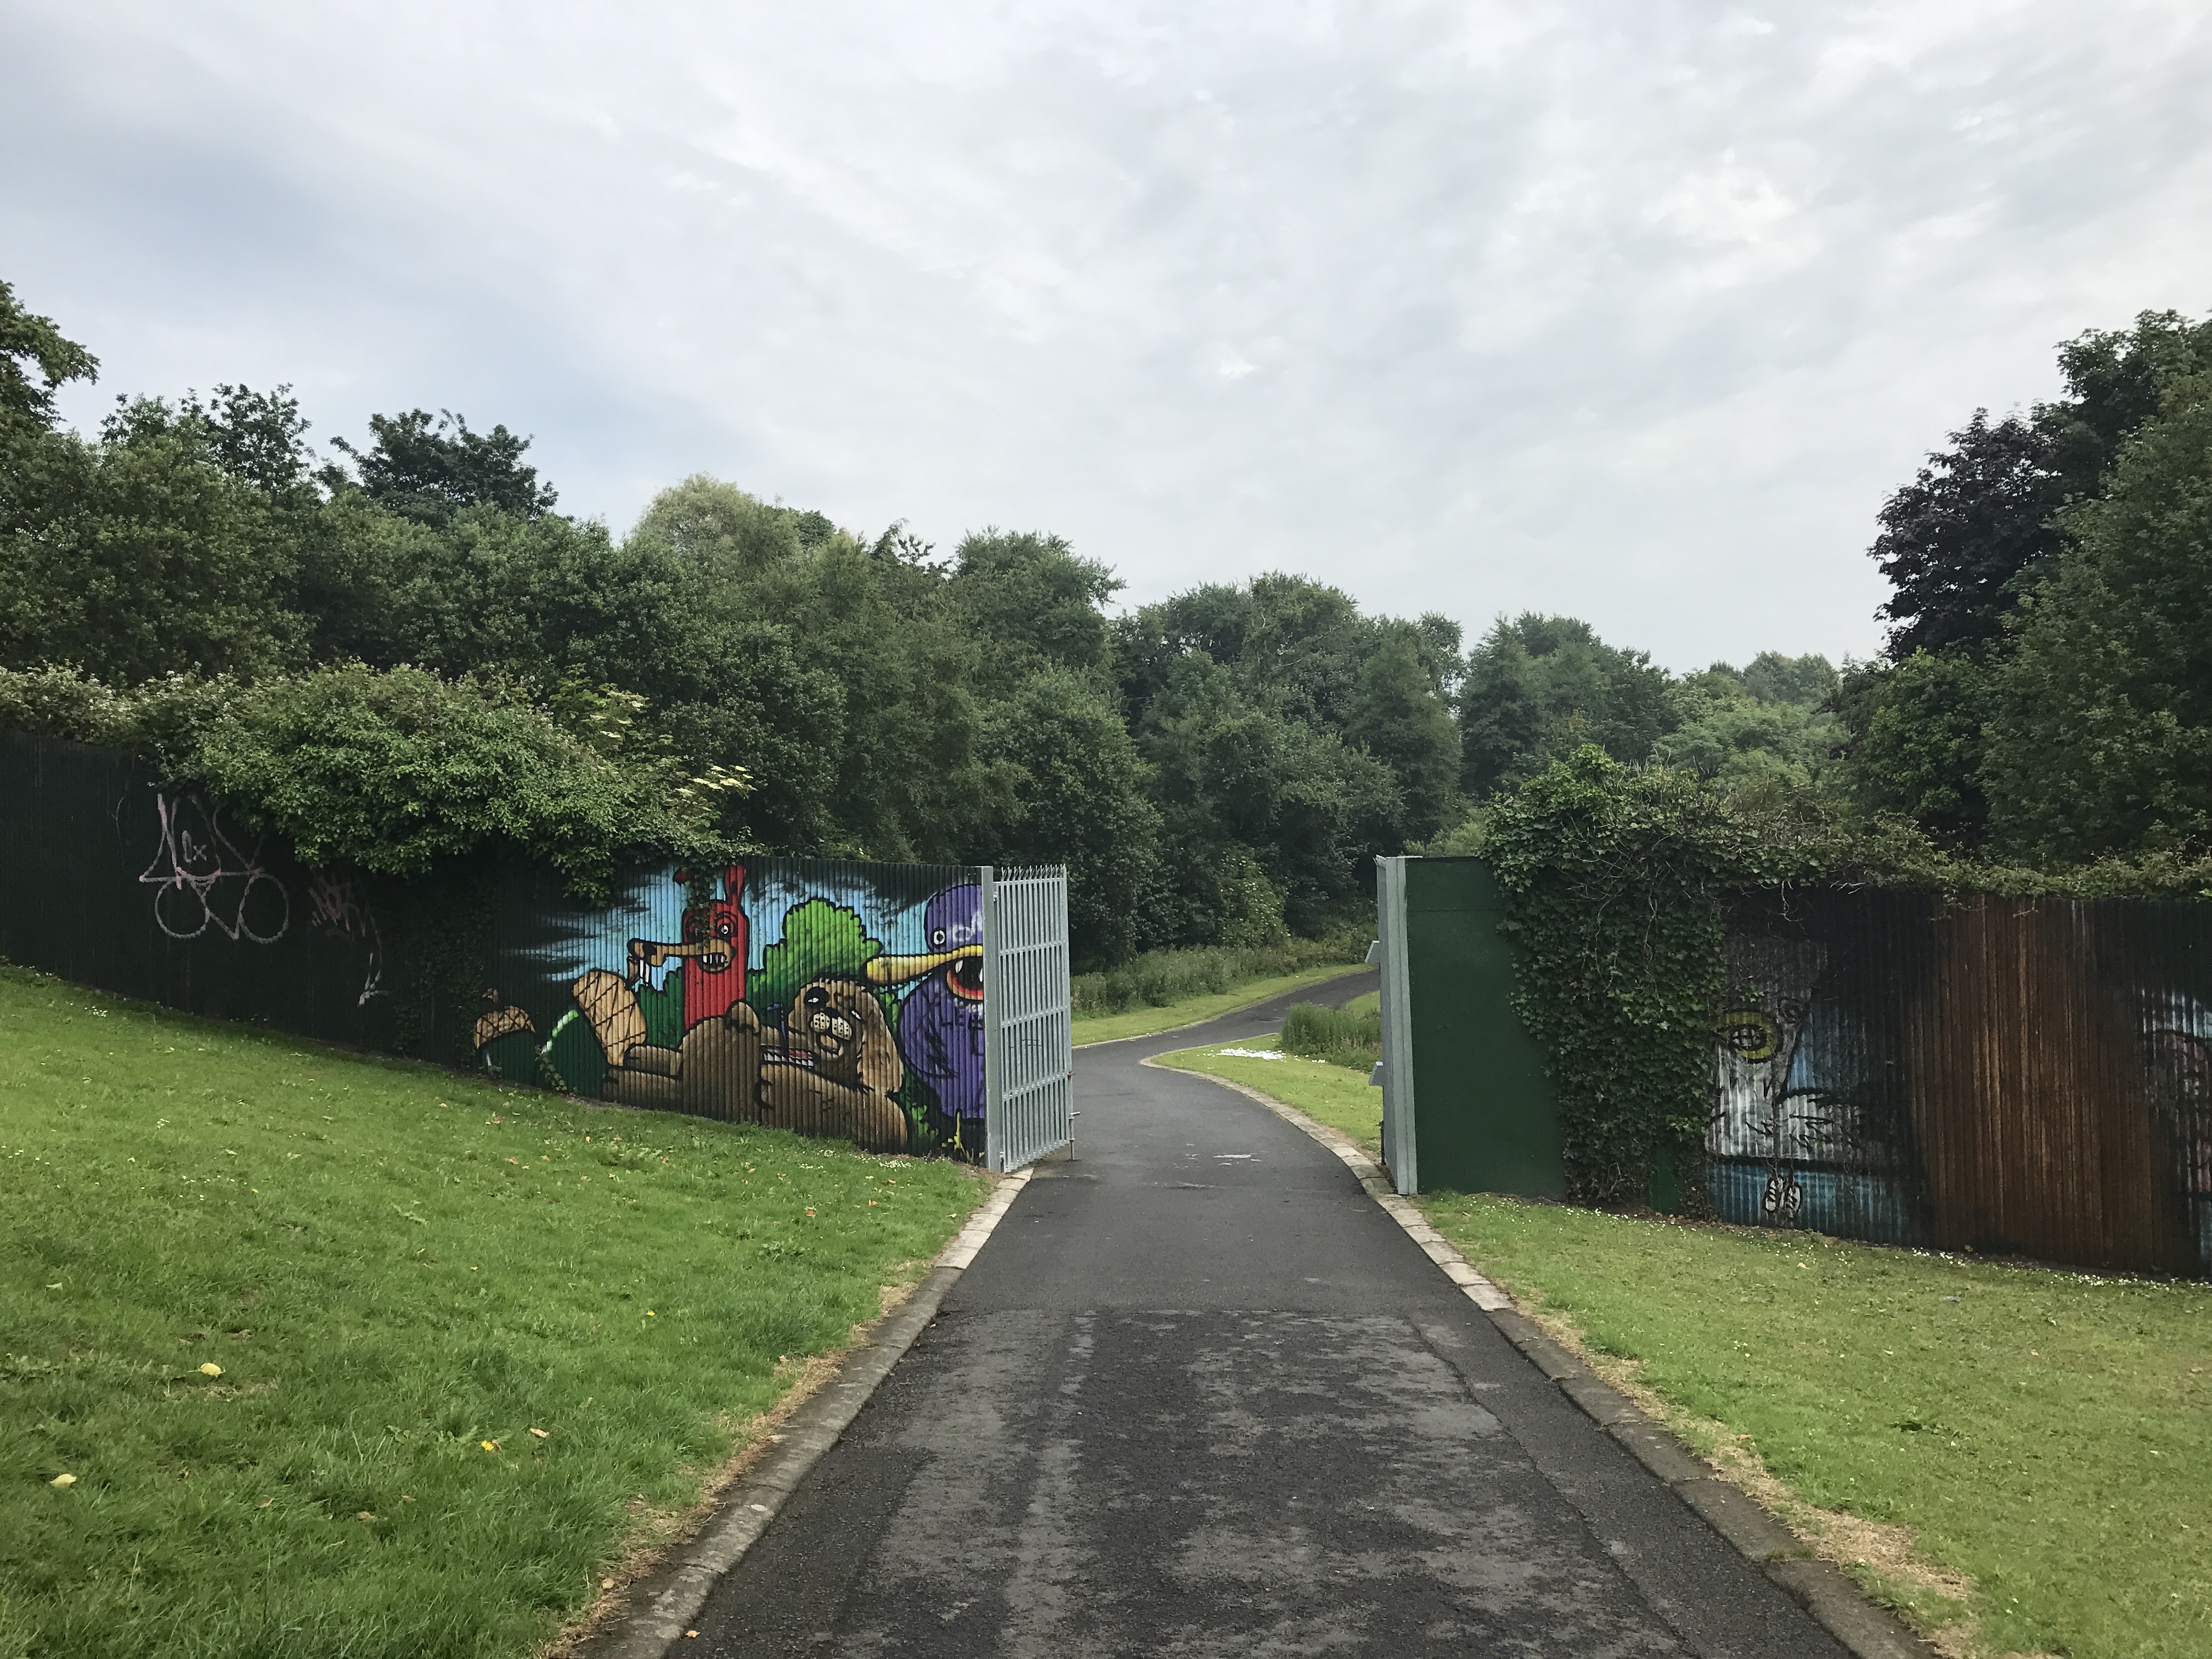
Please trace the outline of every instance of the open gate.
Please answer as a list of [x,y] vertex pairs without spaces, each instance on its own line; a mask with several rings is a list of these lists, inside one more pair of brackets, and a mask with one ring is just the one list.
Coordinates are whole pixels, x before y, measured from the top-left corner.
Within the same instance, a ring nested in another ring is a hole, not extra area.
[[988,1164],[995,1171],[1014,1170],[1072,1142],[1073,1071],[1066,874],[1064,867],[1011,868],[1000,872],[987,866],[981,871],[984,906],[985,1050]]

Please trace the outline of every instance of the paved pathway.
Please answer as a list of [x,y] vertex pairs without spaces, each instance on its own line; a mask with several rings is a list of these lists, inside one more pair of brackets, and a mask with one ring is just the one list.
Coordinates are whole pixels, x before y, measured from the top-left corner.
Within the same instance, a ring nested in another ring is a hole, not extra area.
[[[1276,1004],[1184,1032],[1091,1048],[1079,1054],[1079,1157],[1033,1179],[926,1333],[698,1617],[702,1658],[825,1654],[1105,1659],[1105,1656],[1573,1656],[1702,1655],[1844,1659],[1835,1642],[1591,1423],[1501,1337],[1322,1146],[1253,1103],[1201,1079],[1137,1064],[1145,1054],[1272,1030],[1282,1010]],[[1372,986],[1371,975],[1335,983],[1334,1001]]]

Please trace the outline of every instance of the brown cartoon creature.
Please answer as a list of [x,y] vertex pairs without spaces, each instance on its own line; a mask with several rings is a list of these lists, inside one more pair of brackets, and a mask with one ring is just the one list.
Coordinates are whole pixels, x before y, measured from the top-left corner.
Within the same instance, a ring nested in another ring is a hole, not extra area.
[[678,1049],[647,1043],[645,1020],[633,986],[618,975],[596,969],[577,978],[571,988],[605,1054],[609,1066],[602,1091],[606,1097],[637,1108],[679,1111],[730,1121],[758,1121],[813,1134],[841,1136],[877,1149],[902,1149],[908,1137],[906,1115],[891,1097],[903,1081],[903,1066],[878,1001],[863,982],[841,979],[818,980],[800,990],[782,1047],[769,1042],[752,1008],[741,1001],[688,1030]]
[[737,1121],[757,1121],[762,1034],[754,1012],[743,1002],[690,1029],[677,1048],[647,1043],[645,1018],[633,987],[618,975],[595,969],[581,975],[571,987],[580,1008],[596,1034],[609,1066],[601,1093],[623,1104]]
[[906,1144],[908,1122],[893,1097],[904,1080],[904,1066],[876,994],[860,979],[827,976],[805,985],[796,996],[781,1048],[765,1049],[760,1087],[761,1121],[806,1133],[841,1136],[874,1147],[902,1147]]

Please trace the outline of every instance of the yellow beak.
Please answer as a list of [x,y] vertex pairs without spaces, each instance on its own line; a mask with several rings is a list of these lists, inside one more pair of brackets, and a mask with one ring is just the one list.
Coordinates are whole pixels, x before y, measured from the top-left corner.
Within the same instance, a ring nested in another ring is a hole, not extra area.
[[865,976],[871,983],[886,986],[902,984],[921,977],[951,963],[965,958],[981,959],[984,952],[981,945],[971,945],[945,951],[899,956],[881,956],[870,959],[865,966]]

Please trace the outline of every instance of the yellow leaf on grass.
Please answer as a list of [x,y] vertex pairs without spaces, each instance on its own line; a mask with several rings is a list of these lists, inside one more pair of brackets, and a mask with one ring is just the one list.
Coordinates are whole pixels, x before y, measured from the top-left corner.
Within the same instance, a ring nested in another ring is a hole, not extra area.
[[496,1452],[500,1450],[500,1443],[495,1439],[487,1439],[481,1442],[482,1449],[489,1452]]
[[215,1377],[222,1375],[222,1367],[212,1362],[208,1362],[202,1364],[198,1368],[200,1373],[210,1377]]
[[63,1473],[53,1478],[49,1483],[52,1486],[64,1489],[75,1484],[77,1477],[72,1473]]
[[548,1431],[532,1426],[527,1431],[532,1435],[541,1439],[550,1437]]

